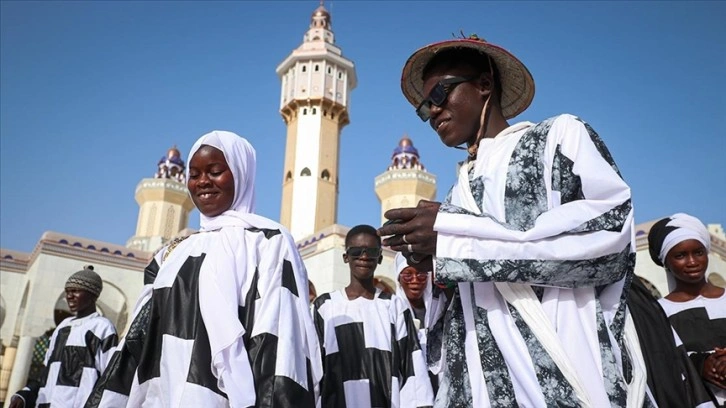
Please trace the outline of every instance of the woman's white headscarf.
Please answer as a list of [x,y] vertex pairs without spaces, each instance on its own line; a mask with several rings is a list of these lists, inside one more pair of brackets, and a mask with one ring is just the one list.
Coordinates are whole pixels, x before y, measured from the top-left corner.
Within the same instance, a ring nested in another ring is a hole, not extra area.
[[[233,202],[230,208],[216,217],[210,217],[200,214],[200,231],[206,231],[215,230],[225,226],[235,226],[267,228],[276,228],[280,226],[276,223],[272,223],[269,219],[254,214],[255,206],[255,192],[256,154],[255,150],[247,140],[234,133],[227,131],[215,130],[200,137],[192,147],[188,156],[190,164],[195,153],[204,145],[214,147],[222,152],[233,175],[235,188]],[[189,173],[187,170],[186,178],[187,184],[189,180]]]

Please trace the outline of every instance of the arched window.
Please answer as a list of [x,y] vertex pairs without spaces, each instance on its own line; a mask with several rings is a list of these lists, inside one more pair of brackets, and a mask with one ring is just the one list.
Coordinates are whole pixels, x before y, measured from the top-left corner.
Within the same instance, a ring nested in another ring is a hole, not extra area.
[[315,107],[313,107],[312,110],[312,115],[316,115],[317,113],[317,111]]
[[302,72],[306,72],[306,67],[304,64],[302,67]]
[[306,168],[303,168],[300,174],[302,176],[311,176],[311,172],[309,168],[305,167]]
[[303,111],[303,115],[307,115],[308,110],[306,109],[308,108],[304,108]]
[[342,79],[343,78],[343,74],[342,72],[338,72],[338,79]]
[[314,71],[317,72],[319,71],[319,65],[317,64],[315,65],[314,66]]
[[328,181],[330,180],[330,172],[326,169],[322,171],[321,175],[321,179]]
[[327,74],[330,74],[328,75],[332,74],[332,67],[328,66],[327,69]]
[[292,175],[291,171],[288,171],[286,175],[285,180],[288,181],[292,179]]

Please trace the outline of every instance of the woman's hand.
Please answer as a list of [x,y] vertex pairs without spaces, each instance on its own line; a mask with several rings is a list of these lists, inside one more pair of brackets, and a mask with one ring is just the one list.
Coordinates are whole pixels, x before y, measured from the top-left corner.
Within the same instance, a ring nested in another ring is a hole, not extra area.
[[714,353],[710,354],[704,361],[703,371],[702,375],[705,380],[723,389],[726,389],[726,349],[716,348]]
[[14,394],[11,398],[10,405],[9,403],[9,408],[24,408],[25,404],[24,405],[24,400],[20,397]]
[[415,208],[401,208],[388,210],[384,215],[388,220],[397,220],[396,222],[385,225],[378,229],[378,234],[383,237],[389,236],[382,241],[384,246],[389,246],[392,250],[402,252],[407,257],[409,264],[422,262],[425,258],[435,255],[437,239],[437,234],[433,228],[441,203],[421,200]]

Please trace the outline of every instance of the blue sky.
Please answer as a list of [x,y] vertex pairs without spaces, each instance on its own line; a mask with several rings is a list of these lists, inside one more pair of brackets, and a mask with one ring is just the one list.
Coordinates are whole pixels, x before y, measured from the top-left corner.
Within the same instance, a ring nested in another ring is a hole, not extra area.
[[[0,247],[30,252],[44,231],[51,230],[123,245],[135,232],[138,210],[133,191],[140,179],[153,176],[158,159],[175,143],[185,156],[195,139],[212,129],[228,129],[248,138],[258,151],[257,209],[260,214],[279,220],[285,128],[279,113],[280,82],[274,68],[301,42],[317,0],[278,2],[221,1],[0,2]],[[726,93],[726,2],[582,2],[336,1],[325,5],[332,13],[332,27],[344,55],[355,62],[359,82],[351,97],[350,124],[342,132],[338,223],[351,226],[360,223],[379,224],[380,205],[373,190],[373,178],[385,170],[394,147],[405,132],[411,136],[427,169],[438,176],[440,200],[454,180],[454,163],[462,158],[462,152],[444,147],[427,124],[420,121],[401,94],[399,83],[402,64],[415,49],[464,30],[510,50],[527,65],[537,82],[533,105],[515,120],[538,121],[567,111],[588,121],[604,139],[633,191],[637,223],[685,211],[709,223],[726,224],[726,184],[724,180]],[[196,211],[189,225],[199,226]]]

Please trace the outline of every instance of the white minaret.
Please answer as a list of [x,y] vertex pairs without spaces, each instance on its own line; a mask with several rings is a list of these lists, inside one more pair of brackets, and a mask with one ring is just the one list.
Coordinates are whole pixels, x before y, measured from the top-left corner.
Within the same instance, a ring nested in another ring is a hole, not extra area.
[[336,46],[331,28],[331,16],[322,4],[313,12],[309,30],[305,34],[303,43],[277,67],[276,72],[283,84],[280,101],[280,112],[287,126],[287,136],[283,177],[283,187],[280,222],[289,229],[297,241],[337,222],[337,213],[340,132],[349,123],[348,108],[350,92],[356,85],[356,76],[353,62],[343,57],[341,49]]

